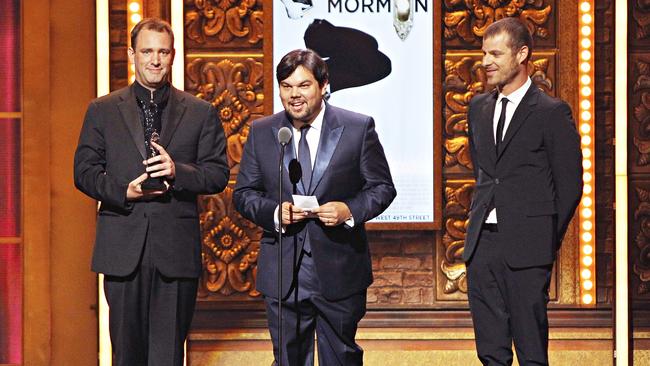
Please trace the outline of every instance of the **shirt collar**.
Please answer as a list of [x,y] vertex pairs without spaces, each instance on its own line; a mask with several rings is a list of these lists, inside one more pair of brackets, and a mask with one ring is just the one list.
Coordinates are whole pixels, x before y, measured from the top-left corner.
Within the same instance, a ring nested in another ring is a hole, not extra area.
[[532,83],[532,82],[529,76],[526,81],[523,85],[513,92],[506,96],[500,92],[499,92],[497,100],[497,105],[501,100],[503,98],[507,98],[509,102],[511,102],[515,105],[519,104],[525,95]]
[[[165,83],[153,91],[153,99],[154,103],[159,104],[166,102],[169,94],[169,83]],[[152,98],[150,89],[148,89],[143,86],[136,80],[134,83],[134,88],[135,94],[137,98],[144,102],[149,102]]]

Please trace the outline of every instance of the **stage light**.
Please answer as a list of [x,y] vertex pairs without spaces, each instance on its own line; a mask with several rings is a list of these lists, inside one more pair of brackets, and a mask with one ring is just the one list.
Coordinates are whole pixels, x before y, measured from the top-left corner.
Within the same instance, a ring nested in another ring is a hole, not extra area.
[[585,13],[590,11],[591,10],[591,6],[590,2],[586,1],[585,1],[580,4],[580,10]]
[[592,31],[591,27],[585,25],[581,28],[581,32],[583,36],[590,36]]
[[593,246],[589,244],[584,244],[586,245],[583,245],[582,253],[584,253],[584,255],[592,255],[593,253]]
[[585,99],[580,102],[581,109],[590,109],[591,107],[591,102],[587,99]]
[[583,164],[582,162],[583,168],[583,169],[588,170],[590,169],[592,165],[591,160],[585,159],[583,159]]
[[591,137],[588,135],[583,135],[581,139],[582,146],[583,145],[590,145],[592,140],[591,141]]
[[[591,207],[593,203],[593,201],[591,197],[587,195],[588,196],[584,196],[582,200],[582,205],[585,207]],[[589,177],[589,180],[591,180],[591,177]],[[588,172],[587,174],[589,174]]]
[[581,91],[582,96],[587,97],[591,96],[592,92],[592,89],[590,87],[586,86],[582,88]]
[[591,242],[593,238],[592,234],[588,232],[583,232],[582,236],[582,240],[585,242]]
[[587,111],[583,111],[581,114],[581,119],[584,121],[591,121],[592,117],[592,116],[591,112]]
[[589,220],[585,220],[582,222],[582,226],[583,230],[588,231],[592,230],[593,226],[593,223]]
[[582,149],[583,157],[587,158],[591,157],[592,153],[592,150],[589,148],[584,148]]
[[[127,21],[126,28],[128,31],[127,37],[127,41],[128,47],[131,47],[130,41],[130,33],[134,26],[143,19],[144,14],[143,11],[143,4],[142,0],[131,0],[127,2]],[[129,63],[127,70],[127,78],[130,85],[135,81],[135,65]]]
[[584,208],[581,212],[583,217],[587,218],[591,218],[592,214],[592,210],[588,208]]
[[583,269],[581,272],[581,277],[586,280],[591,278],[591,271],[588,269]]
[[581,40],[581,44],[582,48],[590,48],[591,46],[591,42],[588,38],[584,38]]
[[582,260],[583,264],[583,265],[588,267],[592,265],[593,264],[593,260],[591,256],[584,256]]
[[591,185],[589,184],[584,184],[583,187],[583,192],[584,194],[588,194],[592,193],[593,189]]
[[580,71],[585,72],[585,73],[590,71],[591,70],[591,66],[588,62],[584,62],[580,64]]
[[593,282],[590,280],[585,280],[582,285],[583,289],[588,290],[592,290],[593,288]]
[[583,300],[583,304],[591,305],[593,301],[593,296],[591,294],[587,293],[588,294],[583,295],[582,300]]
[[[591,125],[588,123],[582,123],[580,129],[580,131],[584,134],[588,134],[591,130]],[[583,153],[583,157],[585,157],[584,155]],[[589,116],[590,118],[590,115]]]

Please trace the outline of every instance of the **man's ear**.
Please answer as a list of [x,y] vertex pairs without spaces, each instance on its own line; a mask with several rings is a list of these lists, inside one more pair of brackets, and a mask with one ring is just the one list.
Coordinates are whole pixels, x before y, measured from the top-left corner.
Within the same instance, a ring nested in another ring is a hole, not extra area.
[[131,47],[129,47],[127,51],[128,57],[130,63],[134,63],[134,58],[135,52],[133,48]]
[[522,46],[518,52],[517,56],[518,58],[518,63],[523,63],[527,58],[528,60],[529,52],[530,52],[528,47],[524,45],[525,46]]

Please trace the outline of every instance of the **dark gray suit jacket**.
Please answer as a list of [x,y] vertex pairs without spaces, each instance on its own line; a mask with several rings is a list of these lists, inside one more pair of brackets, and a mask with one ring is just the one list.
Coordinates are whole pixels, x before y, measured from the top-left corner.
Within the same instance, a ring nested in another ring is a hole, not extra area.
[[[314,262],[321,286],[321,293],[329,300],[341,299],[365,289],[372,283],[371,263],[364,223],[378,215],[386,209],[395,197],[396,193],[384,152],[374,128],[374,120],[370,117],[328,105],[325,110],[322,131],[314,165],[310,191],[306,193],[298,183],[298,194],[315,195],[321,205],[331,201],[341,201],[347,204],[353,216],[355,224],[352,229],[343,224],[333,228],[324,227],[319,220],[311,219],[301,223],[289,225],[283,240],[283,297],[289,293],[293,272],[294,238],[301,242],[297,250],[302,248],[302,239],[308,234]],[[277,233],[274,222],[274,211],[278,204],[278,170],[280,155],[280,145],[276,139],[279,128],[291,125],[284,111],[254,122],[246,143],[233,198],[237,209],[241,214],[264,229],[258,262],[257,289],[265,295],[277,298]],[[282,201],[292,201],[292,187],[288,175],[288,164],[295,156],[292,140],[287,146],[283,164],[285,168],[282,197]]]
[[212,105],[189,94],[171,87],[168,104],[162,117],[161,144],[175,162],[176,175],[172,189],[165,195],[149,202],[140,201],[126,202],[126,191],[129,183],[144,172],[145,147],[143,129],[132,85],[92,101],[87,110],[74,159],[75,186],[89,196],[101,202],[97,222],[96,239],[92,262],[92,270],[109,275],[125,276],[133,272],[139,262],[146,236],[150,235],[147,241],[152,244],[153,260],[160,272],[167,277],[198,277],[201,271],[201,241],[196,199],[198,194],[210,194],[222,191],[228,183],[229,171],[225,153],[225,137],[215,110]]
[[582,157],[579,138],[568,104],[544,94],[533,83],[518,106],[506,131],[499,154],[496,153],[493,130],[493,119],[496,100],[498,95],[496,91],[476,96],[471,100],[468,115],[468,133],[476,183],[471,204],[463,257],[466,262],[470,260],[476,247],[482,225],[488,213],[488,208],[492,199],[497,210],[499,233],[503,236],[507,250],[506,259],[509,265],[519,268],[552,264],[564,234],[582,195]]

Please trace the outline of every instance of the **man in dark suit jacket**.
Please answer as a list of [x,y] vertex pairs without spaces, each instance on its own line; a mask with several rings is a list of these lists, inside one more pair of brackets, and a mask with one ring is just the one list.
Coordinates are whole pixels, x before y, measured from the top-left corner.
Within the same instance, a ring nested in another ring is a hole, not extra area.
[[[75,186],[89,196],[101,202],[98,215],[96,238],[91,270],[105,275],[105,293],[110,308],[109,325],[115,365],[183,365],[183,346],[192,318],[201,266],[201,242],[196,198],[198,194],[207,194],[221,192],[227,184],[229,171],[225,155],[225,138],[215,110],[210,104],[171,86],[168,77],[174,54],[172,30],[168,23],[155,19],[145,19],[133,28],[131,35],[130,61],[135,64],[136,83],[90,102],[80,135],[74,163]],[[150,177],[159,180],[162,186],[147,190],[145,182]],[[151,137],[154,131],[161,136],[157,144]]]
[[484,365],[511,365],[513,356],[512,347],[513,339],[519,365],[548,365],[548,331],[547,308],[551,270],[559,246],[582,193],[582,162],[579,137],[568,105],[541,92],[531,81],[526,71],[532,48],[532,39],[525,25],[515,18],[506,18],[489,25],[483,40],[483,58],[488,84],[496,86],[496,90],[473,98],[468,111],[469,139],[476,183],[471,205],[463,258],[467,262],[468,295],[474,326],[478,357]]
[[[233,198],[239,213],[264,228],[258,264],[257,288],[264,295],[270,331],[273,340],[276,365],[313,365],[314,330],[317,334],[320,365],[362,365],[364,352],[355,342],[356,326],[366,311],[366,289],[372,282],[371,262],[364,223],[384,211],[396,195],[387,161],[375,130],[373,118],[328,105],[323,99],[328,83],[327,64],[312,50],[294,50],[283,57],[276,69],[284,111],[254,122],[246,143]],[[316,197],[320,206],[308,212],[292,204],[292,185],[287,173],[293,158],[300,162],[302,176],[295,186],[296,194]],[[282,197],[278,197],[278,170],[281,148],[277,136],[282,127],[293,129],[293,136],[287,147],[283,165],[285,170]],[[278,230],[283,230],[282,254],[282,293],[278,293],[276,281],[278,270],[277,238]],[[278,298],[283,301],[282,345],[279,343]],[[278,209],[282,209],[282,224],[277,219]],[[278,359],[278,348],[282,347],[282,360]]]

